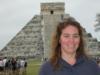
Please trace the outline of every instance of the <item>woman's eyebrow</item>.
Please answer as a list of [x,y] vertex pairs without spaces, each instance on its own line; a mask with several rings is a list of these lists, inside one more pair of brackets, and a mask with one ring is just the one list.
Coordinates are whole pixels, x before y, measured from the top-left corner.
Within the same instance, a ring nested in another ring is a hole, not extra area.
[[71,34],[67,33],[62,33],[65,35],[79,35],[79,33],[75,33]]

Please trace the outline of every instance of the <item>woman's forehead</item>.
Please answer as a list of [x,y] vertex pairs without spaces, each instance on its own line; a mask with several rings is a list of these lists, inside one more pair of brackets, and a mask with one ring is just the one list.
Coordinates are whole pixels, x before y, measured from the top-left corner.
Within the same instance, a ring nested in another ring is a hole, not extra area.
[[63,29],[62,28],[62,32],[67,33],[79,33],[78,28],[74,26],[70,26],[72,25],[68,26]]

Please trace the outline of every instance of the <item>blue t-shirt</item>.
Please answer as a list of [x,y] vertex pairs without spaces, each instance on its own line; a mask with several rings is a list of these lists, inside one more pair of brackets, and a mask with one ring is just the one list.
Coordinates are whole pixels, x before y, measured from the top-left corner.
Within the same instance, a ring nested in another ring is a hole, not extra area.
[[78,59],[77,60],[77,61],[73,66],[69,64],[64,60],[63,59],[59,59],[59,63],[61,67],[59,68],[61,69],[55,70],[54,69],[51,63],[49,62],[51,61],[48,61],[41,66],[40,70],[39,75],[100,75],[100,67],[93,61],[92,60],[81,57]]

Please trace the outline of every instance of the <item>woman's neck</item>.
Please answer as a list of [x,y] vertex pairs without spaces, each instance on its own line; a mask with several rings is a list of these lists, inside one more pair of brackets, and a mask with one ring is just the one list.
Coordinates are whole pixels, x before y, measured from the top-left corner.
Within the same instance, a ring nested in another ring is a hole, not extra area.
[[74,65],[76,62],[76,53],[62,53],[62,57],[61,55],[62,59],[63,59],[68,63],[71,65]]

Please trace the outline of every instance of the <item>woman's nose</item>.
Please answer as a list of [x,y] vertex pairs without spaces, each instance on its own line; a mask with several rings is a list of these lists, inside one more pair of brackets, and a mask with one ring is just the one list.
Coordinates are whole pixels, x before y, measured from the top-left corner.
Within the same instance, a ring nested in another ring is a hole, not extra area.
[[74,42],[74,38],[72,37],[70,37],[69,40],[69,42],[73,43]]

